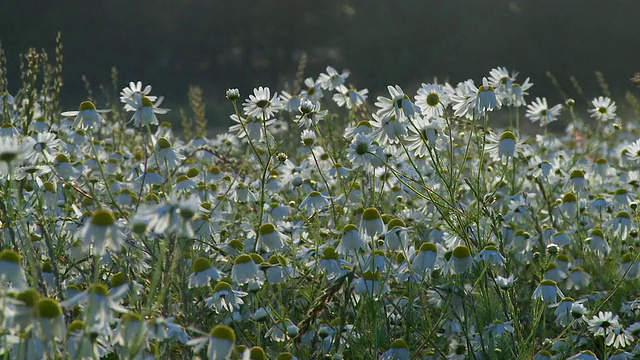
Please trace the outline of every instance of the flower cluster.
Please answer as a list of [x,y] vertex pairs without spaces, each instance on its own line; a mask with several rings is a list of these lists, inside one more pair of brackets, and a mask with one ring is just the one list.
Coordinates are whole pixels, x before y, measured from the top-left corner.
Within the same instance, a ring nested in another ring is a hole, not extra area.
[[[305,79],[301,90],[291,93],[258,86],[244,99],[237,88],[226,92],[232,124],[226,134],[182,139],[156,117],[168,113],[150,87],[132,81],[120,94],[122,111],[99,110],[94,101],[82,101],[77,111],[63,111],[55,121],[25,121],[24,109],[8,101],[10,118],[0,127],[0,223],[2,242],[0,253],[0,355],[9,358],[119,358],[294,359],[298,358],[465,359],[513,358],[560,359],[631,358],[640,356],[640,278],[637,199],[640,185],[640,129],[618,117],[614,100],[601,96],[580,107],[573,100],[551,107],[544,96],[528,103],[529,79],[518,82],[518,74],[498,66],[478,82],[424,83],[413,94],[393,84],[370,105],[367,91],[348,84],[349,74],[327,66],[325,73]],[[524,117],[545,127],[544,134],[523,135],[518,123],[495,123],[494,113]],[[564,133],[548,133],[547,124],[572,122]],[[598,124],[585,124],[579,119],[581,111]],[[39,106],[50,109],[46,96]]]

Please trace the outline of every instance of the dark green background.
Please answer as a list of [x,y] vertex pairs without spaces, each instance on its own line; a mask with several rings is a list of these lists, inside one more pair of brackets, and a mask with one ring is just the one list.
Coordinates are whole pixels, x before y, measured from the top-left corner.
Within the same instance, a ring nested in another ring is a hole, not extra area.
[[415,1],[323,1],[285,0],[223,1],[185,0],[37,1],[1,0],[0,5],[0,38],[9,62],[11,92],[19,86],[19,55],[32,46],[46,49],[52,57],[56,31],[62,31],[64,47],[64,83],[62,105],[74,108],[86,95],[81,77],[85,74],[98,94],[97,84],[108,84],[111,66],[118,68],[122,87],[131,79],[153,85],[154,94],[165,95],[169,107],[185,106],[187,87],[191,84],[203,86],[209,118],[221,125],[227,124],[228,105],[224,104],[224,89],[238,86],[244,98],[254,86],[263,85],[280,88],[293,80],[302,51],[309,55],[305,75],[314,77],[328,65],[351,70],[350,82],[360,88],[368,87],[374,96],[385,91],[386,84],[400,84],[407,92],[414,93],[420,83],[437,77],[455,82],[469,78],[479,81],[494,66],[505,66],[520,72],[519,80],[530,77],[535,84],[531,95],[548,96],[552,102],[563,100],[544,73],[549,69],[557,76],[568,93],[578,98],[568,79],[571,74],[579,79],[588,97],[601,95],[593,71],[602,70],[610,84],[613,95],[621,100],[627,90],[634,89],[629,79],[640,67],[640,1],[588,0],[475,1],[469,0]]

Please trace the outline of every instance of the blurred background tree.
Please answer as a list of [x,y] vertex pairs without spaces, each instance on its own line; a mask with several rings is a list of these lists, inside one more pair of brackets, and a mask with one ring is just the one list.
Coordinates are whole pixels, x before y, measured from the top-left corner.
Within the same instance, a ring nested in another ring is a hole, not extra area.
[[[86,76],[100,102],[98,84],[109,84],[112,66],[118,69],[120,88],[132,80],[152,85],[154,94],[165,96],[167,107],[186,107],[189,84],[202,87],[209,118],[220,126],[228,125],[228,107],[224,102],[224,89],[237,86],[244,98],[254,86],[262,85],[280,88],[292,84],[302,53],[308,54],[304,77],[315,77],[328,65],[353,72],[349,81],[359,88],[369,88],[374,97],[385,90],[387,84],[399,84],[408,92],[415,92],[419,85],[435,78],[457,82],[471,77],[478,82],[492,67],[503,66],[520,72],[519,81],[530,76],[535,85],[530,94],[550,97],[551,103],[564,100],[545,74],[549,71],[556,75],[565,91],[579,101],[601,94],[593,71],[602,71],[610,85],[613,95],[621,98],[632,86],[629,80],[639,68],[640,0],[414,0],[394,1],[372,0],[234,0],[89,0],[2,0],[0,4],[0,38],[8,59],[10,89],[18,88],[20,55],[31,46],[53,53],[56,32],[61,31],[64,47],[64,82],[62,104],[64,108],[73,108],[87,96],[82,76]],[[584,98],[575,92],[569,79],[573,74],[585,90]]]

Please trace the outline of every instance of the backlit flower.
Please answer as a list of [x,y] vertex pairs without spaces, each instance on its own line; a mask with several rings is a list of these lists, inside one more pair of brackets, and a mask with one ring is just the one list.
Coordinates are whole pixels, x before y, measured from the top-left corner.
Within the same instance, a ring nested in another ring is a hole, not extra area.
[[90,129],[97,129],[101,124],[105,122],[104,118],[100,114],[109,112],[111,110],[97,110],[93,102],[87,100],[81,103],[78,111],[66,111],[60,115],[74,119],[73,127],[85,130]]
[[589,110],[591,117],[599,121],[606,122],[615,119],[617,115],[616,116],[617,107],[615,102],[608,97],[603,97],[602,96],[593,99],[592,102],[593,108]]

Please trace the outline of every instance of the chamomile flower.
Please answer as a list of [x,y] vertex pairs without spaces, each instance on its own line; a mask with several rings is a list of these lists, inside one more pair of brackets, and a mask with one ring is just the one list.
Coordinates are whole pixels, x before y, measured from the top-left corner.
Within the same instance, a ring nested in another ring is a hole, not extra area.
[[241,285],[251,282],[258,278],[258,267],[250,255],[246,254],[243,254],[236,257],[231,272],[231,277],[236,284]]
[[287,319],[277,321],[265,334],[265,338],[270,337],[273,341],[280,342],[286,341],[287,339],[294,338],[298,333],[299,329],[292,321]]
[[[566,326],[574,320],[574,319],[582,317],[584,313],[580,312],[576,306],[576,313],[577,317],[574,317],[572,310],[575,304],[579,304],[585,301],[576,302],[573,298],[569,297],[563,297],[559,303],[551,305],[551,307],[555,307],[554,315],[556,316],[555,323],[562,327]],[[581,307],[584,308],[584,306]]]
[[284,107],[276,92],[271,98],[271,90],[267,87],[260,87],[258,88],[254,88],[253,93],[243,104],[243,109],[246,116],[256,118],[260,118],[266,120],[270,119]]
[[128,287],[119,287],[118,291],[109,292],[108,288],[104,284],[96,283],[89,286],[87,290],[79,293],[71,298],[60,303],[61,306],[68,309],[74,307],[79,304],[83,304],[83,320],[88,326],[95,325],[101,330],[106,330],[105,327],[109,325],[114,319],[114,315],[113,311],[121,313],[129,313],[128,309],[119,304],[119,300],[127,293]]
[[472,266],[473,262],[473,258],[468,247],[463,245],[460,245],[455,247],[451,254],[448,266],[451,272],[455,274],[460,274],[465,272]]
[[210,260],[204,257],[200,257],[193,261],[192,266],[191,264],[192,272],[188,278],[188,288],[195,288],[208,286],[211,281],[218,281],[223,275],[217,268],[213,267]]
[[92,334],[86,330],[86,326],[83,320],[75,320],[67,326],[67,342],[69,354],[72,359],[97,359],[103,356],[107,355],[107,351],[104,347],[100,346],[99,341],[95,341]]
[[604,234],[600,228],[594,228],[589,233],[590,237],[585,240],[586,247],[590,249],[600,256],[605,256],[609,254],[611,250],[611,247],[606,239]]
[[500,252],[498,248],[494,245],[488,245],[476,255],[476,260],[484,261],[492,263],[492,264],[501,266],[504,264],[505,260],[504,256]]
[[532,295],[532,299],[540,299],[547,303],[552,303],[556,302],[558,297],[564,297],[561,291],[557,286],[557,282],[547,279],[543,279],[534,291]]
[[147,85],[143,89],[141,80],[135,83],[131,81],[128,87],[123,88],[120,93],[120,101],[125,104],[123,109],[126,111],[135,111],[136,107],[131,105],[131,103],[139,101],[142,97],[146,97],[152,102],[156,101],[157,97],[155,96],[149,95],[152,89],[151,85]]
[[135,128],[144,127],[148,125],[158,125],[159,123],[156,114],[165,114],[170,110],[159,107],[165,98],[161,97],[154,103],[150,98],[143,96],[134,100],[128,99],[127,101],[130,108],[133,109],[134,113],[130,120]]
[[35,164],[40,163],[52,163],[61,145],[61,141],[55,134],[47,132],[42,132],[37,134],[35,138],[31,137],[26,137],[23,141],[23,147],[30,147],[31,151],[25,155],[26,162]]
[[387,351],[382,354],[381,359],[384,360],[410,360],[410,353],[408,349],[408,346],[405,340],[401,339],[396,339],[391,343],[390,347]]
[[65,117],[74,118],[73,128],[86,130],[91,129],[97,129],[101,124],[105,122],[104,118],[100,114],[109,112],[111,110],[97,110],[93,102],[87,100],[81,103],[78,111],[67,111],[60,114]]
[[562,109],[562,105],[558,104],[550,108],[549,107],[546,98],[536,98],[536,100],[527,106],[526,117],[532,122],[538,122],[541,127],[547,125],[552,122],[556,121],[559,116]]
[[363,167],[366,169],[371,169],[372,165],[376,159],[376,153],[378,146],[374,144],[370,136],[369,135],[357,134],[353,139],[346,151],[347,151],[347,159],[356,167]]
[[326,66],[326,73],[320,73],[318,80],[320,83],[322,88],[328,90],[333,90],[344,83],[346,79],[349,75],[349,71],[345,71],[341,74],[337,72],[337,70],[330,66]]
[[35,310],[36,312],[36,327],[38,334],[42,340],[47,341],[55,339],[63,339],[66,332],[65,320],[63,314],[61,306],[55,299],[47,298],[38,299]]
[[349,109],[360,106],[364,104],[367,98],[368,90],[366,89],[358,90],[353,87],[348,88],[342,84],[335,88],[336,92],[332,97],[334,101],[338,106],[343,107],[343,106]]
[[372,207],[365,209],[363,213],[361,218],[360,229],[365,236],[372,238],[383,235],[385,231],[384,223],[380,213],[377,209]]
[[217,325],[211,329],[211,330],[207,336],[190,340],[187,344],[193,346],[196,353],[200,351],[206,344],[207,348],[207,359],[212,360],[229,360],[235,345],[236,337],[235,332],[231,327],[224,325]]
[[232,312],[239,309],[244,302],[242,297],[249,295],[245,292],[233,289],[230,284],[224,281],[220,281],[215,286],[213,290],[213,296],[207,299],[207,307],[213,307],[217,313],[224,311]]
[[299,112],[298,116],[293,120],[297,123],[299,127],[309,129],[316,125],[325,118],[328,113],[328,110],[321,110],[321,106],[319,102],[313,102],[307,99],[303,99],[300,103]]
[[429,148],[437,150],[441,144],[442,136],[444,134],[445,120],[439,117],[427,119],[426,117],[416,117],[410,127],[409,125],[409,134],[404,138],[407,148],[412,151],[416,157],[426,157],[429,153]]
[[306,89],[303,89],[300,94],[300,98],[307,99],[314,101],[320,101],[324,97],[324,93],[322,87],[322,83],[319,79],[314,81],[313,78],[307,78],[304,80],[304,84],[306,87]]
[[518,140],[517,136],[513,132],[506,130],[500,135],[490,132],[487,138],[486,152],[490,154],[493,159],[497,161],[501,160],[505,163],[509,158],[513,158],[517,152],[522,152],[522,146]]
[[639,139],[625,147],[629,159],[633,161],[638,162],[640,161],[640,139]]
[[506,278],[501,276],[500,275],[496,276],[495,281],[497,286],[504,290],[510,289],[513,285],[515,281],[515,276],[512,274],[507,277]]
[[114,332],[112,343],[119,346],[122,350],[118,351],[122,354],[128,354],[131,356],[135,356],[141,350],[142,344],[146,343],[149,332],[147,324],[140,315],[130,312],[122,316]]
[[165,137],[160,137],[154,145],[154,151],[151,155],[148,160],[150,164],[155,164],[162,168],[167,168],[171,169],[176,167],[184,158],[184,155],[181,154],[174,149],[171,142]]
[[490,70],[489,78],[488,80],[491,85],[495,88],[499,88],[501,87],[506,88],[510,88],[512,84],[516,79],[517,73],[509,74],[508,70],[504,67],[497,67]]
[[294,278],[294,271],[292,266],[288,265],[285,257],[278,254],[274,254],[269,257],[268,263],[263,267],[266,277],[267,282],[271,284],[278,284]]
[[[601,336],[605,337],[605,343],[609,346],[616,342],[617,338],[620,333],[621,326],[618,320],[618,316],[608,311],[599,311],[598,315],[595,316],[587,321],[588,325],[588,330],[595,336]],[[626,340],[623,335],[622,343]]]
[[340,254],[358,253],[362,251],[367,251],[367,246],[362,239],[360,235],[359,230],[357,226],[353,224],[348,224],[343,227],[341,236],[340,241],[337,247],[336,246],[336,251]]
[[[15,137],[17,138],[20,134],[20,133],[13,124],[5,122],[0,125],[0,138],[4,138],[6,137],[8,138]],[[0,110],[2,107],[2,105],[0,101]]]
[[283,105],[283,110],[294,114],[298,112],[300,107],[301,101],[302,99],[298,96],[294,94],[291,94],[285,91],[281,91],[280,99]]
[[478,118],[479,114],[475,113],[475,110],[473,101],[477,95],[478,88],[474,84],[473,80],[470,79],[463,82],[458,83],[455,89],[449,93],[450,98],[455,116],[460,117],[472,118],[474,116]]
[[349,140],[352,140],[357,134],[369,135],[373,133],[373,126],[370,120],[360,120],[355,126],[351,126],[347,127],[344,131],[344,137]]
[[419,88],[415,97],[416,105],[420,107],[422,115],[427,118],[433,118],[442,117],[446,108],[449,103],[449,96],[440,84],[425,84],[423,83],[420,89]]
[[381,118],[390,118],[394,115],[397,120],[402,120],[406,117],[412,118],[414,116],[420,114],[420,108],[411,101],[409,96],[405,94],[401,87],[397,85],[393,86],[389,85],[387,88],[390,94],[390,98],[379,96],[375,105],[379,108],[376,114]]
[[85,251],[91,251],[94,255],[99,256],[105,254],[106,250],[117,251],[121,248],[124,243],[124,239],[120,230],[116,223],[113,213],[107,209],[98,209],[92,213],[91,218],[85,222],[84,226],[79,230],[77,237],[82,240]]
[[330,203],[328,199],[318,191],[311,191],[306,197],[300,204],[299,207],[301,210],[305,210],[307,215],[308,216],[316,212],[326,209]]
[[606,122],[614,119],[618,116],[616,114],[617,108],[616,103],[608,97],[601,97],[595,98],[592,101],[593,108],[589,110],[591,117],[599,121]]
[[383,280],[382,274],[378,271],[373,272],[368,270],[363,273],[362,277],[361,277],[354,281],[354,293],[360,296],[366,295],[376,300],[382,295],[386,293],[390,290],[389,287]]
[[438,256],[438,249],[436,244],[432,242],[426,242],[422,244],[411,262],[411,270],[415,272],[420,275],[424,275],[428,270],[434,270]]
[[259,233],[259,246],[261,246],[267,251],[276,251],[280,250],[284,247],[283,236],[276,228],[272,223],[265,223],[260,226]]
[[28,286],[24,270],[21,265],[22,259],[21,255],[16,251],[8,249],[0,250],[0,283],[11,289],[22,290],[28,288]]
[[384,245],[386,249],[393,251],[407,251],[409,244],[409,242],[406,225],[404,221],[398,218],[394,218],[389,221],[387,225],[387,232],[384,238]]
[[226,99],[230,100],[231,101],[237,100],[240,96],[240,93],[238,89],[236,88],[230,88],[226,90],[225,95]]
[[591,275],[585,271],[580,267],[575,267],[570,270],[567,278],[566,279],[566,288],[569,290],[574,289],[578,290],[586,287],[590,284],[591,280]]
[[[486,77],[482,81],[482,85],[477,89],[473,83],[474,82],[467,83],[468,89],[470,93],[468,98],[463,100],[467,102],[467,105],[461,107],[468,107],[467,113],[469,109],[473,110],[477,117],[484,115],[486,111],[492,111],[495,109],[499,109],[502,105],[496,94],[494,87],[490,85]],[[460,102],[462,99],[458,96],[455,101]]]
[[260,142],[264,141],[266,135],[264,128],[269,127],[275,122],[275,119],[264,120],[258,117],[248,116],[245,118],[241,118],[234,114],[229,117],[237,124],[235,124],[229,127],[229,132],[234,133],[240,139],[248,139],[249,141]]

